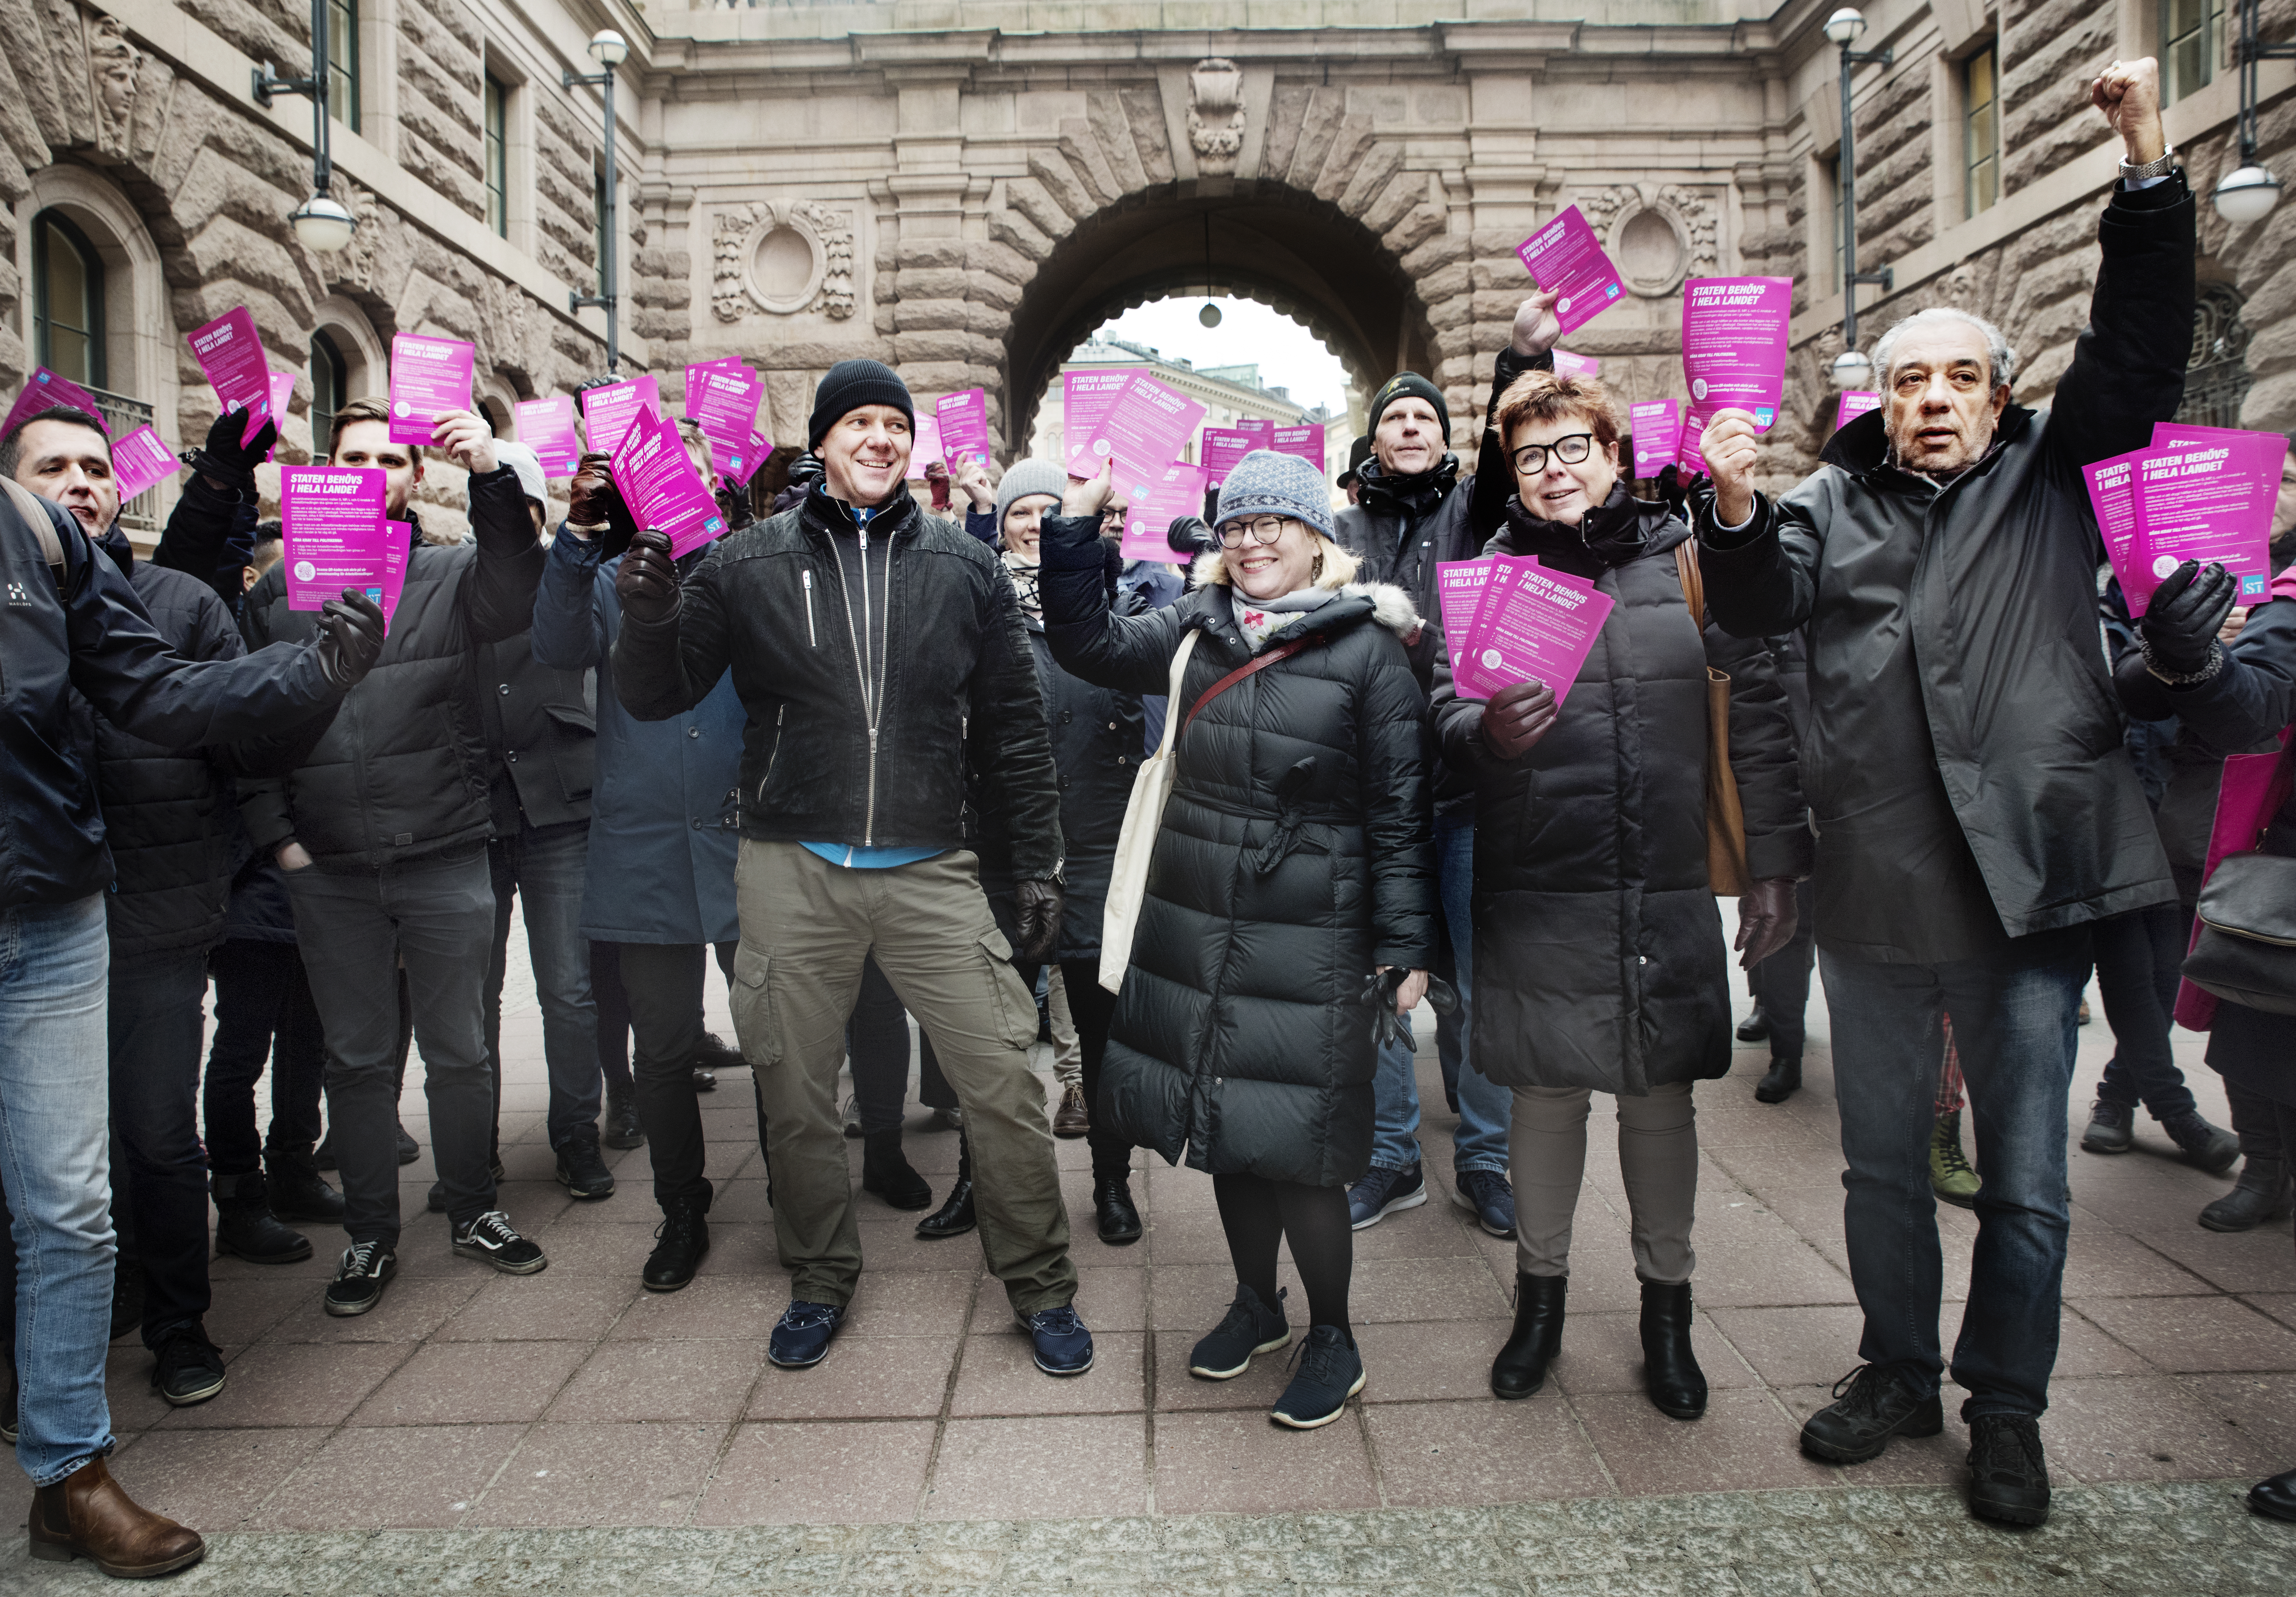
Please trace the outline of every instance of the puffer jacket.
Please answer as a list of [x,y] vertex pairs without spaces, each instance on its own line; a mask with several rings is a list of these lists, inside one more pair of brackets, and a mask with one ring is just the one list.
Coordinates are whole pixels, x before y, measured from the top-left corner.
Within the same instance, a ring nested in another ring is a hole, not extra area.
[[1578,1087],[1641,1096],[1655,1086],[1725,1075],[1732,1051],[1726,937],[1707,872],[1708,668],[1730,676],[1729,755],[1745,816],[1749,870],[1757,879],[1807,876],[1812,843],[1794,771],[1795,744],[1789,708],[1767,645],[1699,625],[1687,607],[1674,552],[1691,534],[1663,505],[1630,497],[1622,485],[1577,528],[1533,519],[1514,501],[1491,553],[1522,556],[1591,580],[1615,602],[1551,730],[1520,758],[1497,760],[1480,735],[1483,700],[1458,699],[1447,657],[1439,663],[1434,716],[1446,760],[1472,777],[1477,798],[1473,880],[1474,987],[1472,1054],[1479,1070],[1505,1086]]
[[[298,840],[322,871],[355,875],[414,861],[458,856],[482,848],[491,832],[483,734],[466,686],[467,652],[527,631],[545,558],[516,474],[504,466],[468,481],[475,542],[439,547],[422,541],[417,522],[406,524],[410,549],[405,584],[382,652],[368,676],[346,696],[329,729],[306,759],[285,778],[251,783],[240,807],[252,844],[266,854]],[[250,648],[314,635],[317,612],[288,609],[283,561],[265,575],[249,595],[242,625]]]
[[[1119,995],[1095,1113],[1171,1163],[1323,1186],[1343,1184],[1369,1167],[1374,1119],[1374,1015],[1357,998],[1376,966],[1431,969],[1436,952],[1436,876],[1423,752],[1424,704],[1402,639],[1419,627],[1409,596],[1390,586],[1350,586],[1267,640],[1270,649],[1306,637],[1313,645],[1229,687],[1177,735],[1176,782],[1155,841],[1128,970]],[[1064,670],[1111,691],[1139,694],[1167,685],[1171,659],[1187,630],[1201,631],[1174,714],[1252,658],[1214,559],[1199,572],[1211,582],[1164,610],[1130,619],[1110,614],[1095,520],[1057,517],[1045,522],[1043,594],[1049,647]]]

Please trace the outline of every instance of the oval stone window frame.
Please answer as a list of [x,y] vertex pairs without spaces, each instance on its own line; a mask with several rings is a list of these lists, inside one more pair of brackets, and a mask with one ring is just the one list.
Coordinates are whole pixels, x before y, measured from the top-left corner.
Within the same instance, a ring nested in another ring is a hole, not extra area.
[[[743,236],[740,256],[744,290],[754,303],[769,314],[787,315],[804,312],[820,294],[827,270],[827,254],[824,244],[808,218],[794,209],[774,206],[759,217]],[[758,259],[769,236],[784,231],[795,236],[808,250],[808,261],[801,288],[792,295],[772,294],[758,278]]]
[[[1691,240],[1683,220],[1666,206],[1632,202],[1621,208],[1612,220],[1606,242],[1612,258],[1629,291],[1643,298],[1661,298],[1673,294],[1686,278],[1691,260]],[[1644,217],[1653,217],[1667,229],[1674,243],[1674,260],[1669,272],[1656,275],[1634,272],[1622,246],[1628,225]]]

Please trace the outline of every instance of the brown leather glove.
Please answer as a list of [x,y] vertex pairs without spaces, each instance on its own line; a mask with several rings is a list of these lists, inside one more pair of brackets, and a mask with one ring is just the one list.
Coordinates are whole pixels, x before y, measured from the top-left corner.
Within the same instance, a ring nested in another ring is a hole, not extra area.
[[1545,684],[1533,682],[1511,685],[1492,697],[1485,706],[1480,723],[1485,745],[1498,760],[1510,761],[1521,758],[1539,741],[1554,723],[1559,710],[1553,690]]
[[1792,939],[1798,926],[1796,885],[1792,879],[1759,879],[1750,883],[1740,898],[1740,923],[1733,946],[1742,953],[1742,968],[1750,970]]
[[340,598],[323,602],[318,625],[321,635],[316,646],[321,668],[330,683],[346,692],[364,679],[379,657],[386,639],[386,621],[380,606],[359,589],[346,588]]
[[[602,538],[601,559],[611,559],[625,551],[638,528],[611,476],[611,456],[598,451],[582,455],[575,475],[570,482],[569,525],[587,530],[603,525],[606,529]],[[586,531],[579,536],[599,536],[598,532]]]
[[645,624],[659,625],[676,617],[681,598],[678,577],[667,536],[655,528],[647,528],[635,535],[615,576],[615,592],[625,618]]
[[1059,881],[1048,879],[1022,879],[1015,882],[1015,958],[1024,962],[1038,962],[1049,958],[1056,949],[1062,915],[1063,890]]

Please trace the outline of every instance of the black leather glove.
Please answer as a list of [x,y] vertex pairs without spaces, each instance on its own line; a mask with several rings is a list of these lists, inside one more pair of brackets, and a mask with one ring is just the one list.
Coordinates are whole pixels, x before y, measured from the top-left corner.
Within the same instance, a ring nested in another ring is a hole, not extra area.
[[1063,892],[1061,883],[1050,879],[1021,879],[1015,882],[1015,958],[1023,962],[1037,962],[1050,958],[1056,948],[1062,915]]
[[2147,664],[2169,676],[2187,676],[2206,669],[2217,647],[2217,635],[2237,599],[2237,582],[2219,564],[2212,562],[2204,568],[2189,560],[2179,565],[2156,590],[2137,626]]
[[1523,683],[1502,690],[1485,705],[1480,722],[1485,745],[1498,760],[1513,761],[1529,751],[1552,727],[1560,710],[1552,689],[1541,683]]
[[190,455],[189,464],[219,487],[246,493],[255,492],[254,467],[263,461],[279,436],[275,420],[267,417],[251,438],[241,442],[248,418],[243,410],[221,413],[212,424],[204,445]]
[[676,617],[681,601],[679,580],[667,536],[656,529],[647,528],[634,536],[618,569],[615,581],[616,595],[626,618],[647,624],[660,625]]
[[611,560],[627,550],[638,528],[611,475],[611,457],[603,453],[592,452],[583,455],[570,485],[569,525],[589,529],[603,525],[606,529],[601,540],[601,560]]
[[1752,880],[1740,897],[1740,922],[1733,947],[1742,952],[1742,968],[1750,970],[1792,940],[1799,925],[1795,883],[1792,879],[1774,878]]
[[321,606],[317,652],[322,670],[330,683],[346,692],[364,679],[381,652],[386,638],[386,622],[380,606],[361,590],[346,588],[340,598],[328,600]]
[[1169,548],[1182,558],[1183,563],[1191,563],[1201,555],[1218,552],[1218,540],[1210,527],[1201,517],[1184,516],[1173,520],[1168,527],[1167,542]]

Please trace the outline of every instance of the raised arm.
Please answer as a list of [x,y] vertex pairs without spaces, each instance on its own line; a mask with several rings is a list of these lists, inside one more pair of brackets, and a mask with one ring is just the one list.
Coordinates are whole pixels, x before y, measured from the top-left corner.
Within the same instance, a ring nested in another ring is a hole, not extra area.
[[1108,495],[1110,481],[1106,469],[1100,478],[1087,481],[1072,479],[1060,515],[1046,517],[1042,523],[1040,586],[1047,642],[1055,659],[1066,671],[1095,685],[1123,692],[1154,695],[1168,689],[1170,663],[1188,616],[1177,604],[1131,618],[1113,615],[1108,601],[1104,556],[1100,539],[1101,510]]
[[1483,414],[1483,422],[1472,480],[1469,522],[1479,545],[1496,534],[1503,524],[1505,504],[1515,490],[1515,479],[1491,419],[1500,398],[1517,378],[1531,370],[1553,370],[1553,348],[1560,335],[1559,318],[1554,310],[1558,293],[1533,292],[1518,307],[1508,346],[1496,356],[1493,380]]
[[535,659],[547,667],[570,670],[595,667],[606,660],[606,622],[595,588],[603,548],[595,538],[562,524],[545,560],[543,577],[532,606],[530,643]]
[[[1699,543],[1698,556],[1710,619],[1723,630],[1740,638],[1761,638],[1798,630],[1808,622],[1815,604],[1817,567],[1839,479],[1833,468],[1822,468],[1784,497],[1774,500],[1751,489],[1751,417],[1735,410],[1721,412],[1709,427],[1705,447],[1713,479],[1695,485],[1690,499]],[[1737,420],[1742,417],[1746,441],[1742,460],[1733,453]],[[1735,487],[1743,522],[1734,526],[1726,507]],[[1712,435],[1725,426],[1734,429],[1718,448]]]
[[190,455],[191,471],[152,559],[152,564],[184,572],[211,587],[237,615],[242,601],[242,571],[251,557],[257,494],[254,467],[265,458],[277,437],[276,423],[267,419],[251,438],[241,439],[246,418],[243,412],[225,412],[212,424],[205,445]]
[[681,585],[666,536],[650,528],[638,534],[622,558],[614,586],[622,613],[621,625],[610,657],[617,698],[636,720],[668,720],[701,702],[731,665],[729,629],[718,583],[724,543],[714,544]]
[[[508,465],[475,466],[469,481],[470,513],[479,553],[462,578],[461,602],[465,605],[470,643],[488,643],[504,641],[529,630],[545,560],[533,516],[515,471]],[[442,434],[454,423],[450,417],[439,423]],[[494,461],[490,448],[480,459]]]

